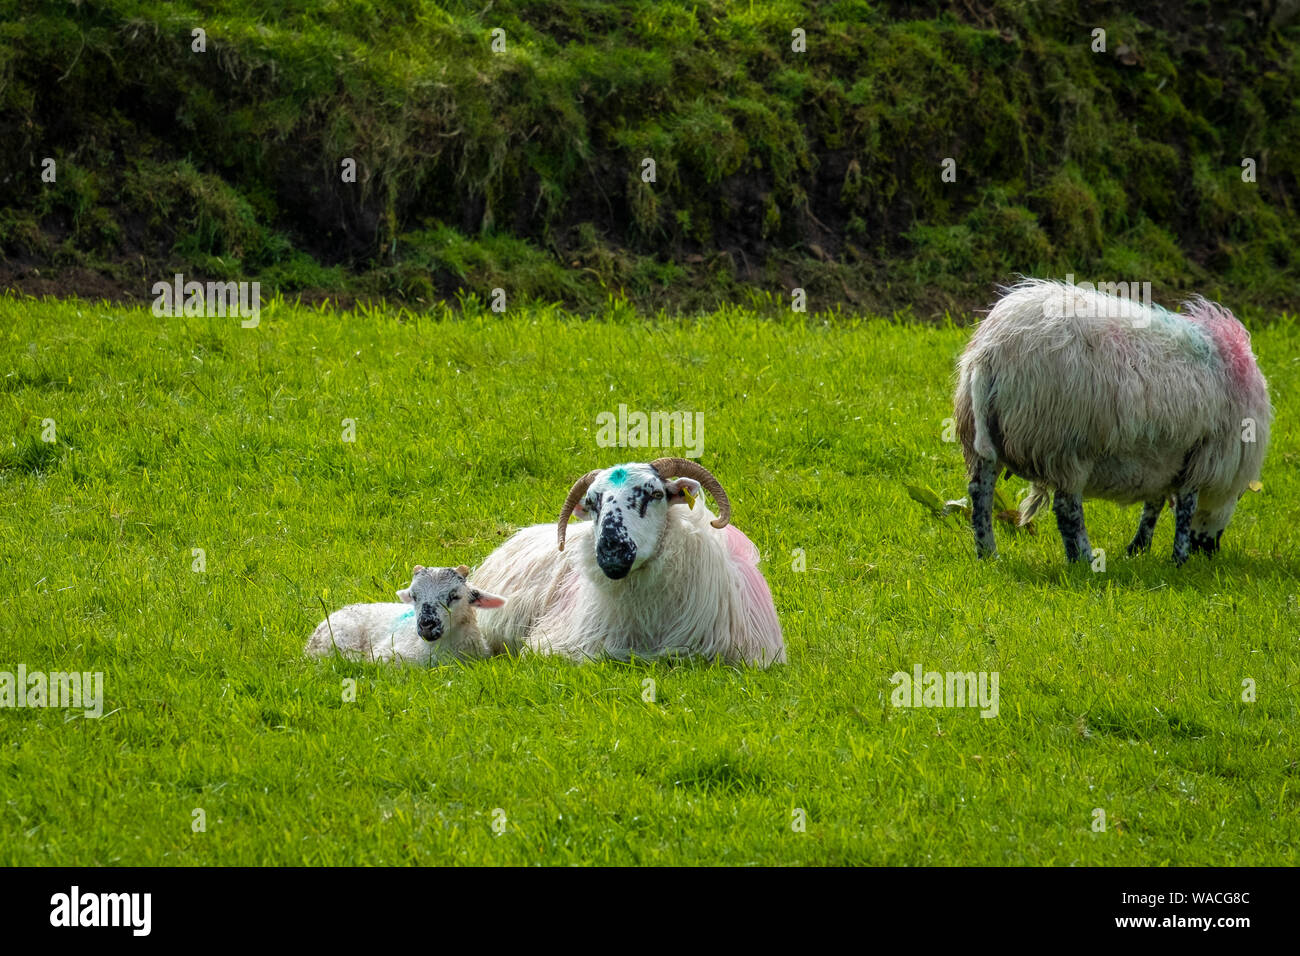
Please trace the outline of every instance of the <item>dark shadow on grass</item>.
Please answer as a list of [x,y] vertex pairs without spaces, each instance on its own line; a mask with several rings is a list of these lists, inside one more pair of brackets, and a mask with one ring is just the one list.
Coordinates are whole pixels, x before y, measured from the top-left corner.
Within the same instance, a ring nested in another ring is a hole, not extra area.
[[29,435],[21,443],[0,452],[0,472],[15,471],[33,475],[50,473],[61,464],[68,450],[72,447],[70,442],[62,438],[57,442],[46,442]]
[[764,774],[751,758],[739,753],[717,753],[710,755],[694,756],[670,768],[666,780],[673,787],[682,787],[708,793],[725,793],[730,794],[760,791],[768,786]]
[[1300,581],[1300,558],[1222,551],[1212,558],[1194,554],[1182,567],[1175,567],[1170,556],[1151,553],[1131,558],[1124,555],[1122,549],[1117,554],[1107,551],[1105,571],[1094,571],[1086,564],[1067,565],[1062,557],[1049,563],[1007,557],[1005,550],[999,550],[1000,559],[990,566],[992,573],[1002,577],[1010,577],[1025,583],[1097,590],[1118,586],[1138,590],[1170,589],[1174,590],[1218,588],[1233,581],[1256,583],[1267,581]]
[[750,668],[727,663],[721,659],[706,659],[697,657],[683,656],[641,657],[633,654],[626,658],[607,656],[595,659],[600,662],[628,669],[634,669],[649,672],[657,671],[676,672],[695,670],[726,670],[741,674],[746,673]]
[[1193,718],[1175,713],[1164,712],[1153,707],[1142,708],[1095,708],[1082,716],[1093,736],[1104,735],[1150,742],[1156,735],[1167,734],[1176,740],[1201,739],[1210,736],[1213,731],[1209,726]]

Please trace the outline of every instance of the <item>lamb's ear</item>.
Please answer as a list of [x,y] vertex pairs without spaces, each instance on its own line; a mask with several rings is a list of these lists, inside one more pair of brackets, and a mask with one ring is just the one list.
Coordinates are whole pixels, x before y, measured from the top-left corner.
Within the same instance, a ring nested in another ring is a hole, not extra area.
[[413,597],[409,588],[405,588],[396,592],[397,596],[402,603],[410,604],[414,603]]
[[476,589],[472,589],[470,597],[470,605],[481,608],[497,608],[503,606],[506,602],[505,598],[483,591]]
[[668,497],[668,504],[688,504],[693,506],[693,500],[701,495],[701,483],[691,478],[678,478],[664,483],[665,491]]
[[469,570],[469,566],[461,565],[455,568],[456,573],[462,580],[466,580]]

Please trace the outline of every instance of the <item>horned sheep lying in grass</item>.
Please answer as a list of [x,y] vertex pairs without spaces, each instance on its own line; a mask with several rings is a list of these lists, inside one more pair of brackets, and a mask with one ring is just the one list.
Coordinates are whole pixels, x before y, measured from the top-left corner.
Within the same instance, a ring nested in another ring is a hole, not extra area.
[[[763,666],[786,661],[785,645],[769,589],[757,566],[758,552],[744,534],[730,524],[730,500],[715,477],[696,462],[674,457],[589,471],[571,487],[556,525],[536,525],[521,530],[489,556],[474,576],[480,584],[511,595],[510,606],[486,623],[483,631],[494,651],[528,649],[578,659],[692,657]],[[721,511],[717,518],[696,498],[706,489]],[[589,516],[592,520],[568,527],[570,515]]]
[[370,603],[349,605],[331,614],[314,631],[304,651],[310,656],[325,656],[336,650],[345,656],[360,660],[391,661],[430,666],[456,659],[488,658],[490,652],[478,626],[476,609],[500,608],[505,599],[467,584],[468,568],[427,568],[416,565],[410,586],[397,592],[400,603]]
[[1260,477],[1272,416],[1266,385],[1251,351],[1249,333],[1227,309],[1198,297],[1189,300],[1180,314],[1077,286],[1042,280],[1025,280],[1010,288],[978,326],[959,362],[954,416],[968,471],[977,554],[986,558],[996,553],[991,516],[994,483],[1003,468],[1032,482],[1032,491],[1020,508],[1022,525],[1054,493],[1053,505],[1068,561],[1091,561],[1091,550],[1083,519],[1083,497],[1144,505],[1130,555],[1147,550],[1165,500],[1172,500],[1175,517],[1173,561],[1181,566],[1191,552],[1215,553],[1240,496]]

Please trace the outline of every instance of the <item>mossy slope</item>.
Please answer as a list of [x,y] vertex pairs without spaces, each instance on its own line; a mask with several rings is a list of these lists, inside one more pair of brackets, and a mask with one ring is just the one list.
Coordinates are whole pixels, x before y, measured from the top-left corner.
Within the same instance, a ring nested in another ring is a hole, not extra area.
[[[992,284],[1018,272],[1151,281],[1164,297],[1192,287],[1245,306],[1289,306],[1300,277],[1296,155],[1300,155],[1300,26],[1291,4],[1150,3],[1137,15],[1114,3],[677,2],[436,4],[417,0],[164,3],[126,0],[42,7],[0,0],[0,139],[6,155],[0,222],[0,282],[22,288],[37,269],[106,275],[125,295],[145,295],[151,281],[176,269],[208,277],[254,277],[281,291],[387,295],[418,303],[493,288],[590,309],[619,294],[644,307],[692,308],[806,287],[816,305],[927,309],[984,305]],[[41,182],[42,158],[58,160],[57,183]],[[342,182],[341,162],[356,159],[357,182]],[[807,52],[791,50],[794,29],[806,31]],[[194,28],[206,31],[206,53],[192,51]],[[505,52],[493,53],[491,30],[504,29]],[[656,183],[642,182],[644,159],[655,160]],[[1257,182],[1243,182],[1242,159],[1253,160]],[[1095,28],[1106,29],[1106,52],[1093,51]],[[941,177],[945,158],[955,160],[955,183]]]

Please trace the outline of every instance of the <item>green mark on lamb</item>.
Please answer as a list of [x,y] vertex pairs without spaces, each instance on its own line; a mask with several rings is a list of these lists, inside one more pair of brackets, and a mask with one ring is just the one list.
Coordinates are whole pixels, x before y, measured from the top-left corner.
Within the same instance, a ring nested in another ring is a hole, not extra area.
[[616,486],[624,483],[627,477],[627,473],[624,468],[620,467],[613,470],[608,477],[609,483]]

